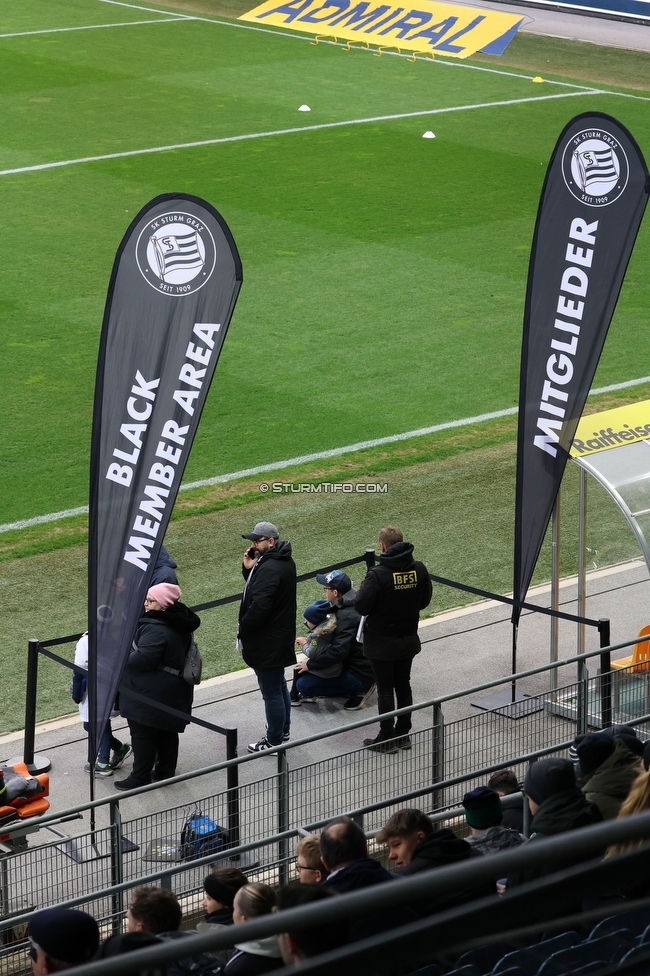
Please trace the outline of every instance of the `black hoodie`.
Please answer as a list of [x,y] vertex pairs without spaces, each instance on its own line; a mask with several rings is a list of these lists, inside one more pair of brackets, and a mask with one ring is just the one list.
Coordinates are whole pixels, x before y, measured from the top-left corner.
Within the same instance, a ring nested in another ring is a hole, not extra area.
[[379,564],[370,568],[357,594],[354,605],[357,612],[367,617],[364,633],[364,655],[370,659],[385,660],[398,660],[414,656],[421,649],[418,634],[419,611],[430,604],[432,593],[432,584],[425,564],[413,559],[413,544],[399,541],[378,556]]
[[[414,850],[410,863],[396,872],[402,876],[409,876],[427,870],[459,863],[473,857],[484,857],[479,852],[473,851],[471,845],[463,839],[459,838],[449,828],[442,828],[425,837]],[[432,896],[418,907],[420,914],[426,915],[496,893],[496,879],[478,883],[469,881],[460,889]]]

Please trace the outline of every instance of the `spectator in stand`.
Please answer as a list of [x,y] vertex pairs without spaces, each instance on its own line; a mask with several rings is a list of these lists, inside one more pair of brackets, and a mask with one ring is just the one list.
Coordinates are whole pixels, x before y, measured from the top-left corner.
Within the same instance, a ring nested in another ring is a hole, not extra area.
[[[525,780],[525,791],[532,816],[530,827],[530,839],[551,836],[603,821],[602,815],[598,807],[586,798],[576,781],[573,763],[568,759],[554,757],[536,761],[529,766]],[[547,868],[525,869],[514,873],[508,879],[508,888],[535,879],[554,869],[550,864]]]
[[[307,959],[324,953],[346,944],[348,940],[348,925],[346,921],[336,921],[308,927],[293,926],[286,932],[279,934],[278,938],[284,964],[299,966]],[[285,910],[320,901],[326,901],[333,896],[332,892],[323,886],[293,882],[280,889],[278,896],[278,907],[281,912]]]
[[554,757],[536,761],[529,766],[525,781],[525,791],[533,818],[531,822],[531,837],[550,836],[602,821],[602,816],[597,806],[587,799],[576,783],[573,765],[570,760]]
[[[367,618],[364,629],[363,653],[371,662],[378,690],[378,710],[380,714],[411,705],[413,701],[410,680],[412,661],[421,648],[418,632],[419,612],[431,603],[432,585],[426,566],[413,558],[413,544],[404,541],[402,532],[397,527],[387,526],[379,532],[380,553],[377,566],[370,567],[353,603],[356,611]],[[399,717],[381,720],[379,734],[373,739],[364,739],[364,746],[378,752],[393,753],[400,749],[410,749],[411,713]]]
[[325,575],[318,574],[316,579],[324,588],[325,599],[316,601],[306,608],[304,615],[306,624],[311,633],[308,637],[297,637],[296,643],[307,657],[296,665],[292,705],[299,705],[316,697],[346,697],[344,709],[357,710],[365,706],[375,689],[373,673],[369,662],[364,658],[362,649],[356,638],[361,618],[354,608],[355,590],[349,577],[338,569]]
[[99,946],[99,931],[95,918],[81,911],[59,908],[51,908],[34,913],[29,922],[28,933],[30,942],[29,955],[34,976],[44,976],[84,964],[93,958]]
[[318,836],[310,835],[301,839],[296,846],[296,869],[299,882],[303,884],[320,884],[327,876],[327,871],[320,855],[320,841]]
[[199,932],[215,932],[214,926],[229,926],[233,924],[233,904],[235,895],[240,888],[249,883],[248,879],[239,868],[229,867],[215,867],[212,871],[204,880],[204,896],[202,904],[206,912],[205,920],[198,923],[197,928]]
[[[522,792],[522,788],[517,779],[516,775],[509,769],[503,769],[496,772],[488,781],[487,786],[496,792],[502,797]],[[523,834],[523,794],[517,800],[503,808],[503,825]]]
[[[618,816],[620,818],[626,817],[650,810],[650,742],[645,742],[641,769],[632,786],[626,799],[622,804]],[[642,845],[646,841],[640,840],[614,845],[608,849],[607,856],[626,853]],[[633,894],[627,893],[629,897],[641,897],[647,893],[647,883],[643,882],[642,892]]]
[[[265,938],[236,943],[234,953],[223,971],[224,976],[257,976],[283,967],[277,935],[272,935]],[[272,888],[265,884],[256,882],[245,885],[237,891],[234,901],[233,919],[236,926],[274,912],[276,904],[276,896]]]
[[[204,880],[204,896],[202,904],[206,912],[205,919],[197,924],[197,931],[201,934],[217,931],[218,928],[233,925],[233,904],[235,895],[240,888],[249,883],[247,878],[239,868],[217,866]],[[225,965],[232,955],[234,950],[230,949],[220,949],[214,951],[214,955]]]
[[617,817],[621,807],[642,767],[642,757],[643,745],[636,736],[626,731],[615,736],[607,732],[592,733],[576,739],[575,747],[579,763],[580,778],[585,796],[599,807],[603,819],[613,819]]
[[488,787],[480,786],[464,795],[463,802],[465,817],[471,832],[467,840],[471,847],[482,854],[490,854],[521,845],[527,840],[522,834],[502,824],[503,811],[499,794]]
[[[152,887],[140,887],[135,891],[127,913],[127,933],[144,932],[158,936],[162,942],[178,941],[198,933],[194,930],[179,931],[182,920],[182,911],[176,895],[168,889]],[[202,953],[197,956],[190,956],[175,960],[167,965],[167,976],[221,976],[222,966],[216,955]]]
[[[376,860],[368,856],[366,838],[360,827],[350,817],[338,817],[327,823],[320,836],[321,857],[329,874],[322,884],[334,892],[343,893],[362,889],[383,883],[391,883],[398,880]],[[358,940],[413,921],[418,916],[411,909],[396,905],[390,910],[381,910],[351,921],[351,939]]]
[[[457,864],[478,855],[466,841],[456,836],[452,830],[445,828],[434,830],[430,820],[422,811],[415,809],[402,809],[392,815],[377,836],[377,840],[389,846],[389,859],[395,863],[398,876],[409,876],[423,871]],[[494,893],[495,887],[493,882],[483,882],[445,895],[429,897],[418,908],[419,914],[426,915]]]

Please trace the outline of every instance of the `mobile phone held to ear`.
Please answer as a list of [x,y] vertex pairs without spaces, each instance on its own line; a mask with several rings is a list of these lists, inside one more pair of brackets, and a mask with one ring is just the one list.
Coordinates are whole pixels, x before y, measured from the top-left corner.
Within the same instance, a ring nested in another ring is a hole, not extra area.
[[259,550],[252,546],[246,551],[245,555],[250,559],[254,559],[258,558],[259,554]]

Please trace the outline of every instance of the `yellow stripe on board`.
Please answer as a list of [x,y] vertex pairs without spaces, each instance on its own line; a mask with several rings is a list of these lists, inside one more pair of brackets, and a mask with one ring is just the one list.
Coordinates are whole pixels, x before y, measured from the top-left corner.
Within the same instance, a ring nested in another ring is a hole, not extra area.
[[375,0],[290,0],[284,3],[273,0],[266,1],[237,19],[295,29],[329,38],[423,53],[433,52],[450,57],[465,58],[479,51],[488,49],[487,53],[500,54],[523,21],[522,16],[430,0],[420,0],[416,8]]
[[643,440],[650,439],[650,399],[584,417],[580,420],[570,452],[571,457],[582,457]]

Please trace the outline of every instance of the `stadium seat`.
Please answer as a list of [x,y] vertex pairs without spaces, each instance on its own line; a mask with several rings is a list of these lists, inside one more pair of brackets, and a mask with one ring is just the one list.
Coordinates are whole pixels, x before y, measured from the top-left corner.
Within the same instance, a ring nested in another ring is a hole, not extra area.
[[615,935],[610,935],[591,941],[586,941],[567,949],[555,953],[542,964],[537,976],[563,976],[567,973],[575,973],[578,969],[591,963],[598,963],[602,965],[618,962],[627,951],[633,947],[628,939],[622,939]]
[[589,941],[626,929],[634,936],[642,935],[650,925],[650,906],[644,906],[613,916],[607,917],[597,924],[588,937]]
[[448,973],[447,976],[480,976],[479,970],[476,966],[472,965],[464,965]]
[[619,963],[619,967],[625,963],[633,961],[640,961],[645,959],[650,962],[650,945],[646,944],[642,944],[631,948],[622,958]]
[[440,976],[445,971],[440,965],[434,964],[429,964],[408,974],[408,976]]
[[468,950],[457,961],[458,968],[468,965],[474,966],[482,976],[491,972],[493,968],[504,956],[513,951],[514,946],[510,943],[496,943],[491,945]]
[[[635,644],[633,654],[627,657],[611,661],[611,669],[618,670],[633,667],[639,671],[650,670],[650,638]],[[637,637],[648,637],[650,634],[650,625],[646,625],[638,633]]]
[[561,950],[570,948],[581,942],[578,932],[570,931],[546,940],[529,947],[511,952],[498,961],[493,970],[493,974],[503,976],[512,967],[520,967],[525,976],[535,976],[543,962],[555,953]]

